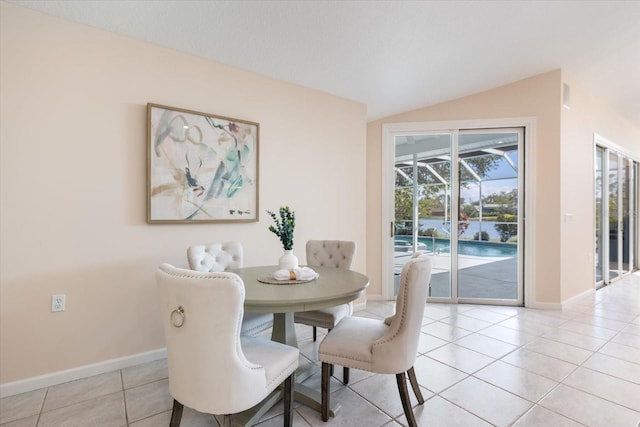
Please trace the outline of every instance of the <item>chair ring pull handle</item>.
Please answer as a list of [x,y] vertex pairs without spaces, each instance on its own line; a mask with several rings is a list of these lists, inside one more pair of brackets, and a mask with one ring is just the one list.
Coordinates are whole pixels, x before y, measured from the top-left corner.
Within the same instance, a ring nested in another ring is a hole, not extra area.
[[173,326],[178,328],[182,327],[185,321],[185,314],[184,309],[181,305],[178,308],[172,311],[170,317],[170,321]]

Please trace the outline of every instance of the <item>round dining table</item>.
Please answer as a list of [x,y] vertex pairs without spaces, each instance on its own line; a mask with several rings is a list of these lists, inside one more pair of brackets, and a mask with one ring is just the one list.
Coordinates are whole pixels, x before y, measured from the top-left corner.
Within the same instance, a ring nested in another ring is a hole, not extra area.
[[[246,311],[262,313],[273,313],[274,321],[272,332],[272,340],[296,347],[298,346],[295,330],[294,317],[295,312],[307,311],[330,307],[354,301],[363,295],[369,284],[369,277],[351,270],[316,266],[310,267],[319,275],[316,279],[302,283],[291,283],[292,281],[275,281],[272,274],[280,268],[276,266],[259,266],[228,270],[242,277],[245,287],[245,300],[244,307]],[[306,386],[301,383],[316,371],[317,365],[299,369],[294,390],[294,399],[319,411],[321,410],[321,396],[319,391]],[[261,415],[280,398],[276,394],[266,400],[258,413],[254,413],[246,421],[247,426],[260,419]],[[339,408],[337,404],[330,407],[330,415],[334,417]]]
[[278,266],[260,266],[229,270],[241,277],[245,286],[245,300],[244,307],[246,311],[261,313],[274,313],[274,323],[272,340],[293,346],[298,347],[295,333],[293,316],[295,312],[307,311],[330,307],[350,302],[364,295],[365,290],[369,284],[369,280],[367,276],[351,270],[318,266],[310,267],[319,275],[316,279],[303,283],[292,284],[288,281],[273,281],[273,273],[278,270]]

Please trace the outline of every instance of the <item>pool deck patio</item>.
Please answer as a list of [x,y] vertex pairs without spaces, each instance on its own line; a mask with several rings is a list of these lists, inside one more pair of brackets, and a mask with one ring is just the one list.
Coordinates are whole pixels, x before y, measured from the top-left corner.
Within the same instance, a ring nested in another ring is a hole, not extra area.
[[[460,255],[458,259],[458,298],[496,299],[515,300],[517,296],[517,257],[484,257],[464,255]],[[432,258],[431,297],[450,297],[450,274],[451,256],[447,253],[435,253]],[[397,279],[404,264],[411,258],[413,254],[395,252],[394,269]]]

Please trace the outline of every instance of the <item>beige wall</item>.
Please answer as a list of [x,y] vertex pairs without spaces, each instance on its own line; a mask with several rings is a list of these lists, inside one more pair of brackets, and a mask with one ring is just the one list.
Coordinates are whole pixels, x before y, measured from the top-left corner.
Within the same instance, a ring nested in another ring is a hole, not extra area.
[[[271,220],[262,212],[258,224],[146,225],[146,102],[156,103],[260,122],[260,209],[276,209],[283,204],[291,205],[298,217],[294,251],[304,260],[304,241],[313,238],[338,238],[355,240],[359,246],[354,269],[364,272],[367,252],[365,233],[366,109],[364,105],[127,38],[54,18],[0,1],[1,179],[0,383],[6,383],[164,347],[156,297],[154,270],[162,261],[186,266],[185,252],[188,245],[213,241],[240,240],[245,246],[245,265],[274,264],[282,251],[277,238],[266,229]],[[51,294],[67,295],[67,310],[62,313],[50,313]]]
[[[491,90],[441,104],[417,110],[369,123],[367,137],[367,200],[368,214],[367,231],[369,248],[367,261],[368,273],[372,283],[369,295],[381,294],[381,163],[382,125],[386,123],[482,119],[496,119],[518,117],[536,117],[536,139],[525,143],[534,145],[535,167],[535,225],[535,304],[559,303],[594,288],[593,254],[594,225],[593,186],[593,137],[596,132],[640,157],[640,128],[622,118],[559,70],[555,70]],[[562,106],[562,82],[571,84],[571,110],[564,110]],[[564,223],[565,212],[575,214],[574,222]]]
[[[640,160],[640,125],[627,121],[583,87],[569,75],[563,71],[562,81],[570,86],[570,109],[562,108],[562,140],[561,149],[562,163],[561,186],[561,212],[563,216],[561,223],[562,232],[561,236],[562,272],[561,277],[563,301],[592,288],[595,280],[594,261],[594,244],[595,212],[593,188],[594,148],[594,134],[598,134],[611,142],[624,149],[626,153]],[[573,222],[563,221],[566,213],[573,214]]]

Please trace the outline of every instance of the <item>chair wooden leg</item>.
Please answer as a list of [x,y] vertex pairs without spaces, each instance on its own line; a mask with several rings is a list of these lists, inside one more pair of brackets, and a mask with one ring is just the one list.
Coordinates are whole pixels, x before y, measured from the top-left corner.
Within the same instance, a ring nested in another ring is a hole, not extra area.
[[349,380],[349,368],[345,367],[343,367],[343,382],[345,385],[348,384]]
[[317,329],[314,325],[312,328],[313,328],[313,341],[315,342],[317,339]]
[[402,404],[403,408],[409,427],[417,427],[417,425],[411,405],[409,394],[406,381],[406,376],[404,372],[396,374],[397,383]]
[[424,399],[419,386],[415,373],[414,367],[412,366],[407,372],[412,388],[417,399],[420,405],[424,403]]
[[184,406],[181,403],[174,399],[173,404],[173,408],[171,417],[170,422],[170,427],[179,427],[180,425],[182,415]]
[[230,414],[227,414],[223,416],[223,427],[232,427],[232,419]]
[[293,400],[292,395],[293,385],[295,381],[295,371],[285,380],[284,387],[284,427],[293,427]]
[[324,362],[322,363],[321,382],[321,404],[322,420],[327,423],[329,416],[329,408],[330,404],[329,400],[330,390],[330,369],[333,365]]

